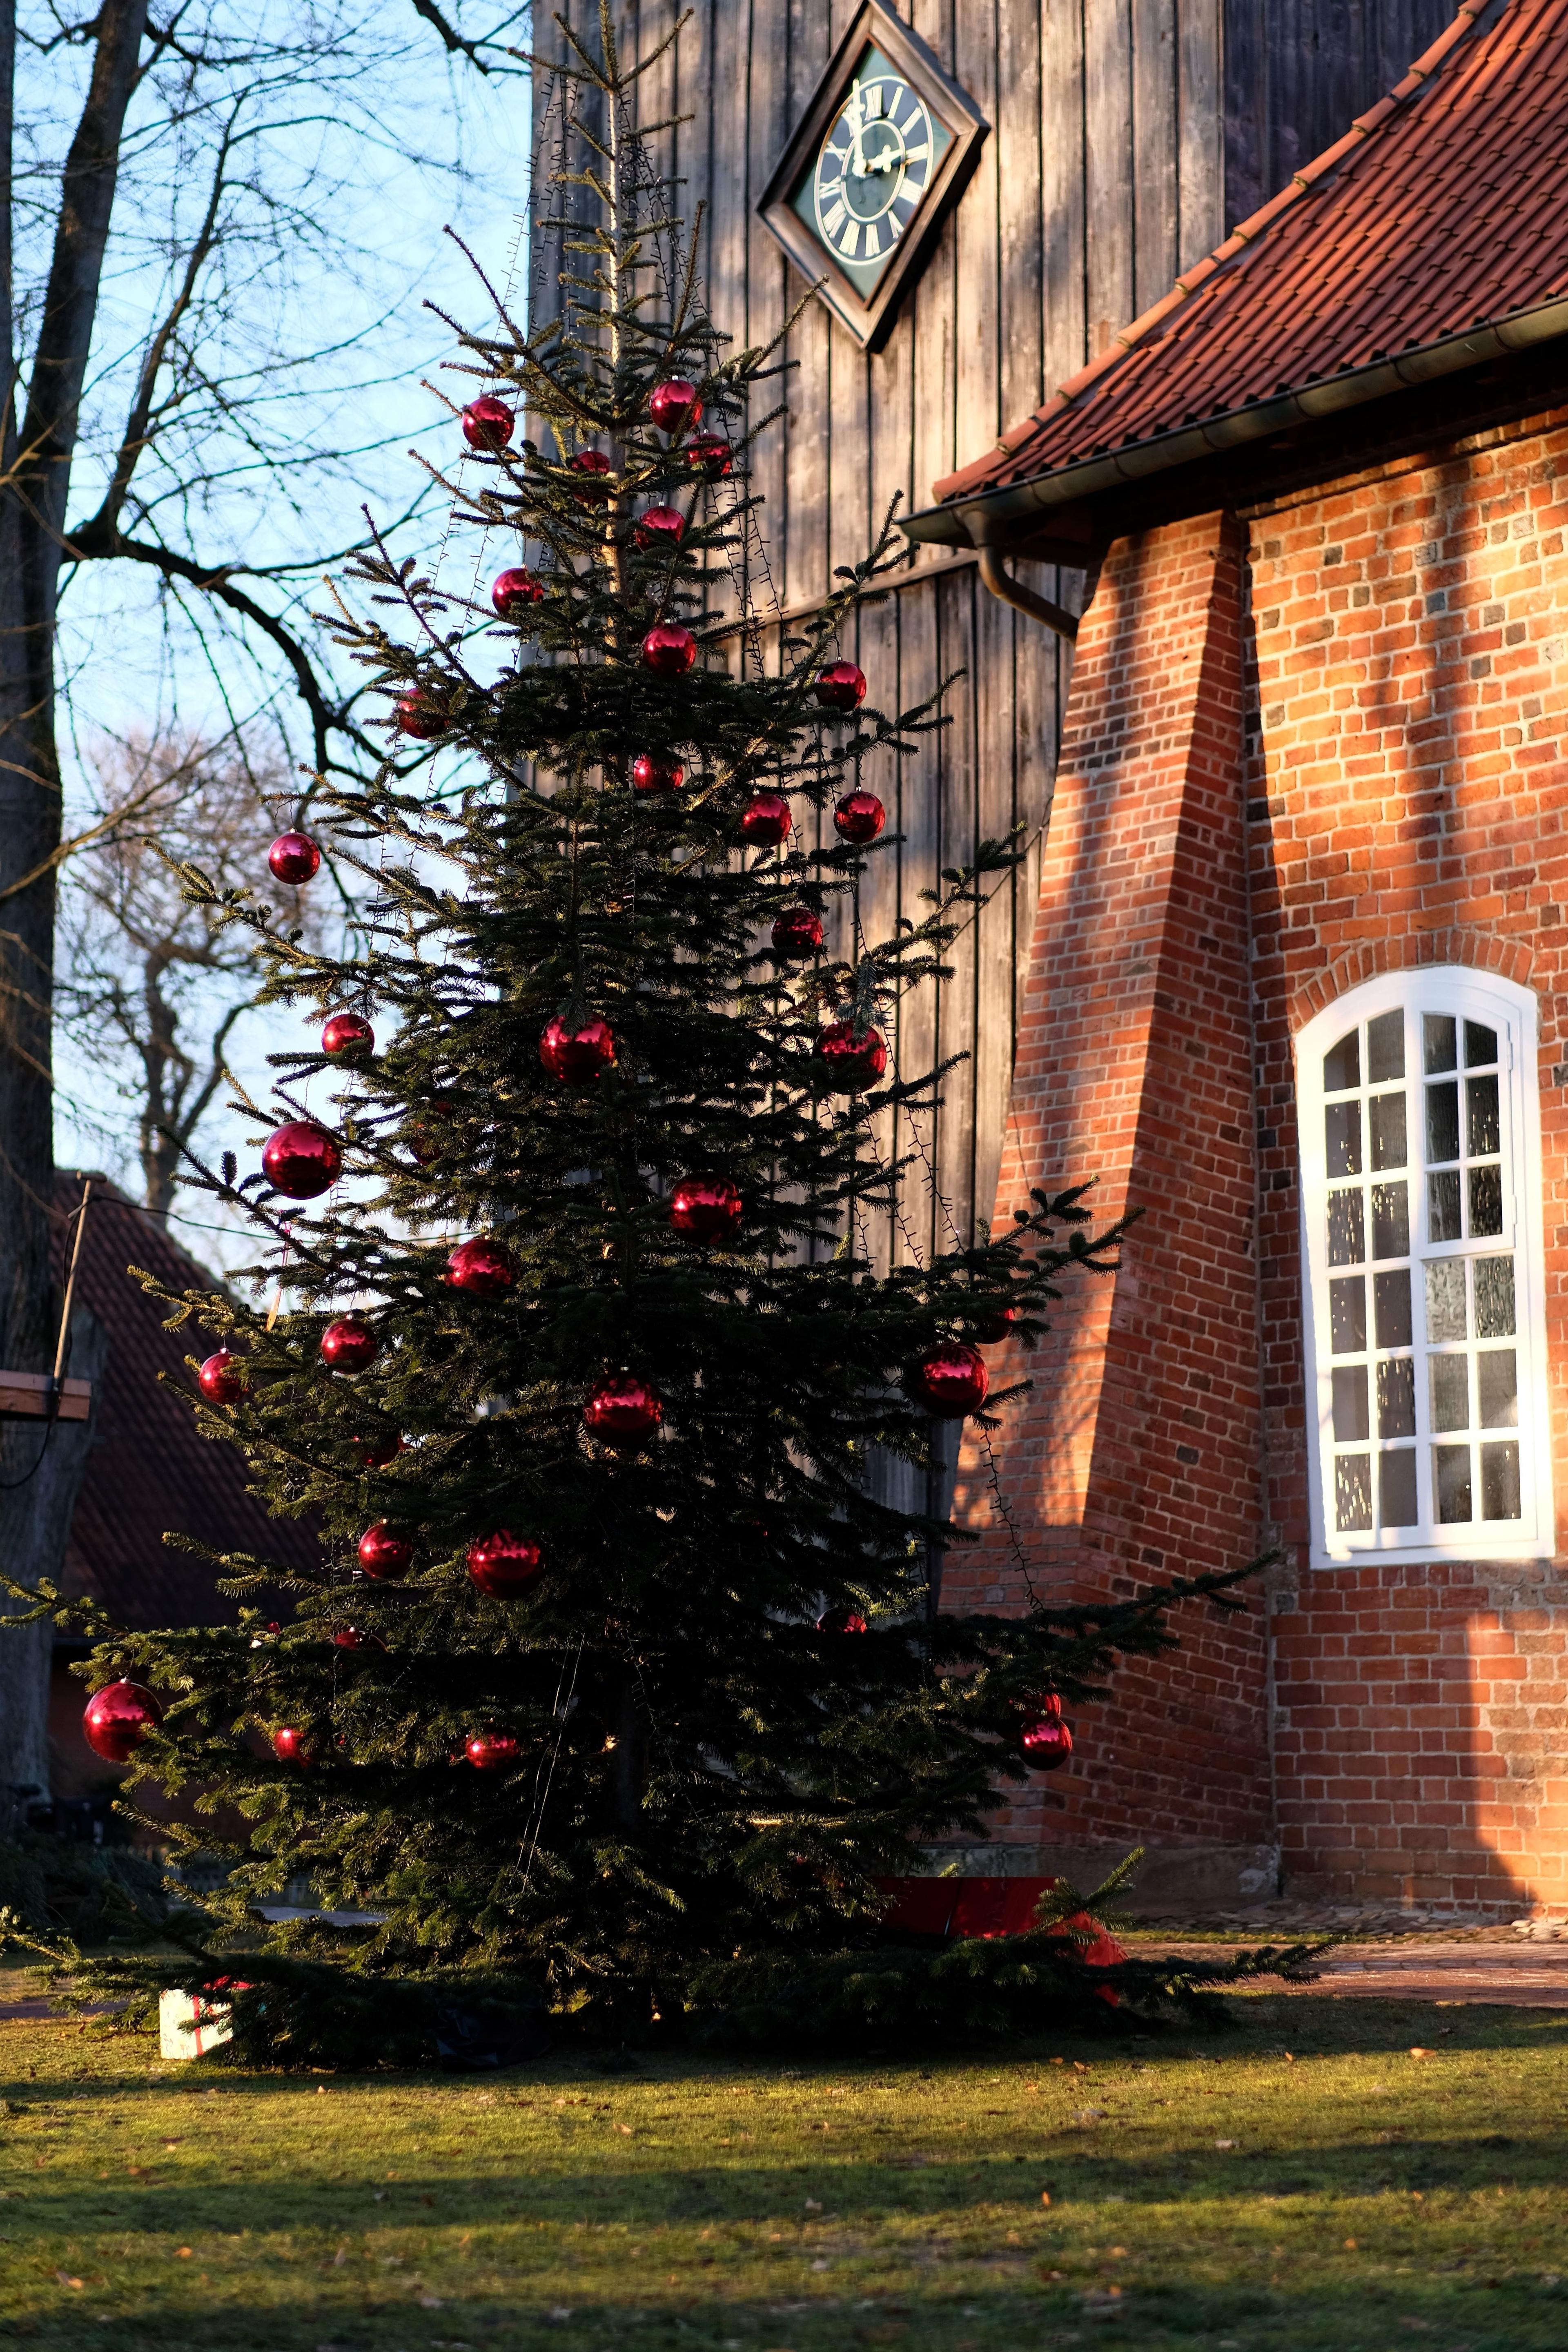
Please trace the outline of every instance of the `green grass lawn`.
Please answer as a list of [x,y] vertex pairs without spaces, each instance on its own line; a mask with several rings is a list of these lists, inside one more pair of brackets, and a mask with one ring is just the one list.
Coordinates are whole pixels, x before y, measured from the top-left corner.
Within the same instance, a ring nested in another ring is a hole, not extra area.
[[762,2352],[887,2346],[921,2352],[1019,2352],[1060,2345],[1213,2346],[1216,2352],[1382,2352],[1408,2344],[1441,2352],[1562,2352],[1568,2344],[1568,2013],[1254,1996],[1236,2004],[1240,2030],[1212,2042],[1059,2044],[984,2061],[782,2065],[670,2059],[608,2074],[563,2057],[488,2081],[437,2076],[288,2078],[160,2063],[147,2038],[64,2022],[0,2024],[0,2338],[105,2352],[510,2352],[510,2347]]

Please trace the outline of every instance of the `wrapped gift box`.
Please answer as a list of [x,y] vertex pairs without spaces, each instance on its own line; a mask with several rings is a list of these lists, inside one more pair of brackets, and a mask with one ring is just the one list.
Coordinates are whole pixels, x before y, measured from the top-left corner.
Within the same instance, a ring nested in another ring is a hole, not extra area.
[[203,2056],[232,2038],[231,2011],[228,2002],[206,1995],[165,1990],[159,1998],[160,2056],[165,2060],[189,2060]]

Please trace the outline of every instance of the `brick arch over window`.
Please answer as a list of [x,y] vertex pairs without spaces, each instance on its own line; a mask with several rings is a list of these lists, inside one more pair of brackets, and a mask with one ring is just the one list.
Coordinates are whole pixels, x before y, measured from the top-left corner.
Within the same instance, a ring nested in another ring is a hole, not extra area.
[[1300,982],[1290,992],[1287,1015],[1292,1036],[1331,1004],[1363,984],[1392,973],[1440,966],[1458,967],[1499,977],[1528,991],[1534,988],[1535,954],[1529,944],[1476,927],[1453,926],[1444,929],[1379,938],[1346,950],[1326,969]]

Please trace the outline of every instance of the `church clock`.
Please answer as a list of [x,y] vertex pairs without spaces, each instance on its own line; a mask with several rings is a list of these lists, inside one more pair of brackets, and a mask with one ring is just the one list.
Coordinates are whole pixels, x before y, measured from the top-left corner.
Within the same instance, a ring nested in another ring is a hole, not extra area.
[[835,314],[863,346],[876,350],[890,330],[899,301],[918,273],[941,226],[973,171],[988,126],[967,95],[948,78],[925,43],[875,0],[854,19],[785,149],[759,206],[763,219]]

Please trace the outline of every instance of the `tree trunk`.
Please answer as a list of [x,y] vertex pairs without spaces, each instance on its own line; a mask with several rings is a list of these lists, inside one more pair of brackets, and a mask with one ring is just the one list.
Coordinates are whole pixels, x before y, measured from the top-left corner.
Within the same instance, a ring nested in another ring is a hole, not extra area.
[[[0,1368],[36,1372],[52,1369],[59,1306],[52,1275],[53,1192],[51,1023],[56,887],[54,860],[61,837],[61,797],[55,731],[54,643],[67,501],[125,119],[145,23],[146,0],[105,0],[96,20],[94,69],[61,179],[49,278],[20,423],[15,392],[5,413],[0,474]],[[0,1561],[17,1580],[30,1584],[59,1565],[80,1473],[68,1470],[80,1450],[57,1428],[37,1474],[18,1486],[38,1453],[41,1425],[0,1423]],[[47,1688],[47,1643],[20,1633],[0,1669],[0,1785],[37,1778]],[[8,386],[21,382],[11,284],[15,156],[11,146],[15,6],[0,5],[0,256]]]

